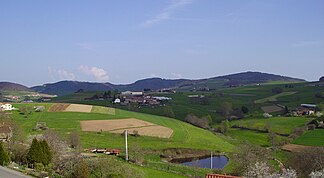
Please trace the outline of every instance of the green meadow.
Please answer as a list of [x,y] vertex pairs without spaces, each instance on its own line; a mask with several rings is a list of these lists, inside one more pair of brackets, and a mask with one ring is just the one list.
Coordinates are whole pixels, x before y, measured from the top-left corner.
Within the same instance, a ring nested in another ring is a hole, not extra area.
[[301,136],[297,138],[297,139],[292,142],[295,144],[297,144],[309,146],[324,146],[324,129],[314,129],[316,130],[312,130],[308,131]]
[[[82,132],[80,126],[80,121],[85,120],[103,120],[114,119],[135,118],[153,123],[170,128],[174,131],[172,137],[169,139],[163,139],[159,138],[142,136],[138,137],[130,137],[129,140],[130,145],[135,143],[140,145],[142,147],[152,149],[179,148],[189,148],[209,150],[213,150],[221,152],[230,152],[233,150],[234,146],[230,143],[222,136],[216,135],[206,130],[198,128],[186,123],[170,118],[139,113],[116,109],[116,115],[93,113],[83,113],[61,112],[33,112],[27,119],[17,111],[13,112],[12,117],[17,121],[24,131],[26,136],[37,134],[41,131],[34,131],[32,130],[35,126],[37,122],[46,122],[46,126],[57,131],[64,137],[67,137],[71,131],[78,131],[81,137],[83,148],[96,147],[113,147],[122,149],[124,146],[124,137],[118,134],[113,134],[106,132],[97,133],[95,132]],[[48,107],[51,105],[42,103],[40,104],[15,104],[14,106],[18,108],[25,105],[34,106],[42,105]]]
[[245,119],[231,122],[231,125],[235,125],[240,126],[247,128],[261,130],[266,130],[267,127],[269,129],[269,131],[281,134],[291,134],[296,127],[301,127],[303,126],[312,120],[312,118],[298,117],[272,117],[274,118],[270,118],[250,119]]

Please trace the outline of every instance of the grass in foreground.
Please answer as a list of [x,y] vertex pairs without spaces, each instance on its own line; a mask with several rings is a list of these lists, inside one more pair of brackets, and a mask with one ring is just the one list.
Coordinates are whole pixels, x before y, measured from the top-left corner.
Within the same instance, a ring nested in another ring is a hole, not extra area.
[[[186,123],[170,118],[145,114],[138,113],[116,109],[116,115],[92,113],[80,113],[60,112],[56,113],[48,112],[43,112],[39,113],[33,112],[27,119],[17,111],[13,112],[12,116],[19,124],[23,130],[26,136],[42,133],[41,131],[34,131],[32,130],[35,126],[37,122],[46,122],[47,127],[51,128],[59,132],[62,136],[67,138],[69,133],[72,131],[78,131],[84,148],[94,147],[115,148],[124,149],[124,137],[119,134],[112,134],[108,132],[97,133],[95,132],[82,132],[80,126],[80,121],[85,120],[101,120],[114,119],[135,118],[154,123],[158,125],[164,126],[172,129],[174,132],[170,139],[163,139],[159,138],[142,136],[138,137],[129,137],[129,144],[131,145],[136,143],[141,147],[149,149],[181,148],[187,148],[211,150],[222,152],[230,152],[234,149],[234,145],[230,144],[226,139],[221,136],[216,135],[206,130],[198,128]],[[48,108],[51,104],[40,104],[35,103],[31,104],[17,104],[14,106],[18,108],[25,105],[33,106],[44,105]]]

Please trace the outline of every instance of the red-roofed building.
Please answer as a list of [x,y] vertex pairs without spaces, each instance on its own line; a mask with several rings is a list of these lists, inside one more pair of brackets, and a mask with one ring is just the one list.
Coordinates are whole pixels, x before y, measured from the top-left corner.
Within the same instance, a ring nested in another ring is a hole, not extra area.
[[206,178],[239,178],[241,177],[233,176],[226,175],[214,174],[208,174],[207,173]]

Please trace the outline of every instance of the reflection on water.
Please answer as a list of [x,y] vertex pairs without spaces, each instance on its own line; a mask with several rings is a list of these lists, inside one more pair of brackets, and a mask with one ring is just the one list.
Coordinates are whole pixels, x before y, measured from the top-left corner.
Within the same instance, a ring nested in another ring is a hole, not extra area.
[[212,159],[213,168],[216,169],[223,169],[226,165],[228,162],[228,158],[225,156],[215,156],[211,158],[207,158],[198,160],[195,160],[188,162],[181,163],[182,165],[198,167],[203,168],[211,168],[211,159]]

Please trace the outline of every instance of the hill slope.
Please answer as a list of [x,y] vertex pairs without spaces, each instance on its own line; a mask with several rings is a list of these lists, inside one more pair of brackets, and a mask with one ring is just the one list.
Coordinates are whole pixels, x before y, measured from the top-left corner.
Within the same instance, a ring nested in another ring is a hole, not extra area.
[[64,95],[71,94],[75,92],[80,89],[88,91],[101,91],[114,90],[116,89],[120,91],[132,90],[139,91],[143,90],[147,88],[154,90],[166,88],[173,88],[183,90],[191,90],[195,88],[206,87],[213,88],[217,88],[226,87],[234,85],[244,85],[258,83],[264,83],[272,81],[295,82],[301,82],[305,81],[305,80],[288,77],[277,75],[258,72],[244,72],[240,73],[222,76],[205,79],[196,80],[182,79],[170,80],[172,79],[151,78],[147,79],[139,80],[131,84],[120,85],[116,85],[109,83],[92,83],[88,82],[68,81],[63,81],[51,84],[44,84],[46,85],[32,87],[32,89],[38,92],[49,94]]
[[0,82],[0,91],[32,91],[32,90],[25,86],[20,84],[8,82]]

